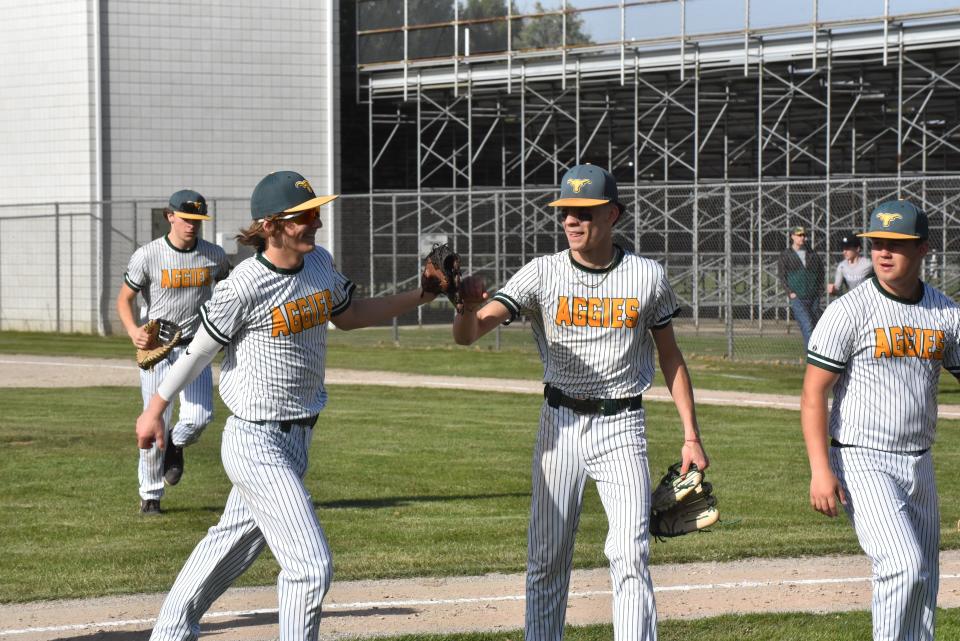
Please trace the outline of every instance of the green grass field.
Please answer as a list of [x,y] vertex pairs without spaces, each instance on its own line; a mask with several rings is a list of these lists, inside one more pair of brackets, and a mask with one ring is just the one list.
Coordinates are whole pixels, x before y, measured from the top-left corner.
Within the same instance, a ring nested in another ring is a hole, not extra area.
[[[524,568],[530,461],[539,405],[536,396],[431,390],[432,412],[419,391],[392,388],[332,386],[330,403],[316,429],[307,481],[334,551],[338,579],[519,572]],[[0,602],[165,590],[191,549],[218,518],[229,487],[219,459],[220,431],[227,412],[219,403],[217,419],[198,444],[186,449],[186,478],[164,498],[165,515],[152,519],[137,515],[136,454],[132,424],[139,410],[139,391],[134,388],[73,389],[0,389],[4,412],[0,432],[0,545],[6,552],[0,568]],[[807,503],[807,468],[796,412],[703,406],[700,415],[724,524],[708,533],[653,544],[653,563],[858,552],[855,536],[845,519],[829,520],[811,511]],[[678,455],[681,430],[672,404],[648,403],[651,466],[657,478]],[[602,567],[606,521],[593,487],[589,487],[574,560],[577,567]],[[942,497],[960,494],[960,477],[949,473],[960,460],[960,426],[944,420],[935,455]],[[242,585],[272,584],[278,569],[266,554],[241,580]],[[954,503],[943,503],[943,548],[960,547],[954,524],[960,516]]]
[[[725,616],[692,621],[665,621],[658,624],[659,641],[688,641],[692,639],[699,641],[870,641],[870,614],[864,611],[821,615],[790,613],[786,614]],[[382,641],[522,641],[522,631],[447,635],[418,635],[386,638]],[[951,641],[960,638],[960,610],[938,610],[936,640]],[[569,627],[564,638],[568,641],[610,641],[613,637],[612,625]]]

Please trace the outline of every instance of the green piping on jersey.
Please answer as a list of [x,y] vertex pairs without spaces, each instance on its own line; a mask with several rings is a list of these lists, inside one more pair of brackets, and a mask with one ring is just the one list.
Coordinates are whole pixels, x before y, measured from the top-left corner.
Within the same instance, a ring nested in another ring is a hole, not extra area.
[[272,264],[269,260],[265,258],[262,252],[258,252],[256,255],[256,259],[270,270],[283,275],[294,275],[300,272],[304,268],[305,260],[302,260],[300,265],[296,268],[292,269],[287,269],[278,267]]
[[618,245],[614,244],[615,256],[611,264],[603,268],[591,268],[581,264],[574,259],[572,254],[572,250],[568,250],[568,256],[571,264],[576,268],[584,272],[594,274],[602,274],[613,270],[621,263],[624,256],[624,251]]
[[921,280],[921,290],[919,296],[914,300],[899,297],[889,292],[881,286],[876,275],[874,275],[871,280],[878,291],[887,298],[896,302],[907,305],[915,305],[921,302],[926,290],[925,284]]
[[807,363],[828,371],[835,373],[841,373],[846,369],[846,364],[815,353],[815,352],[808,350],[807,357]]
[[175,246],[169,239],[169,235],[165,235],[163,238],[167,245],[173,250],[179,253],[190,253],[196,250],[199,243],[195,238],[194,244],[190,248],[186,249],[181,249]]

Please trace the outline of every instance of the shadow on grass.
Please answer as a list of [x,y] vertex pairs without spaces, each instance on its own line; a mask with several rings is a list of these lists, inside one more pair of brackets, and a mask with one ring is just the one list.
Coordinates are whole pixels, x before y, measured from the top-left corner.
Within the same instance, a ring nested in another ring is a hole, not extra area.
[[[241,628],[274,625],[278,625],[278,615],[276,611],[253,613],[219,621],[201,623],[201,636],[219,632],[227,632]],[[95,633],[71,637],[63,637],[60,641],[148,641],[151,630],[135,631],[118,631],[99,631]],[[384,607],[353,610],[324,611],[323,619],[340,617],[397,616],[407,616],[416,614],[418,610],[411,608],[393,607]]]
[[480,500],[504,498],[529,498],[531,494],[524,492],[518,493],[500,493],[465,495],[447,495],[439,496],[435,495],[417,496],[384,497],[364,499],[345,499],[313,503],[315,508],[334,509],[347,509],[351,508],[370,509],[385,508],[424,503],[470,500]]

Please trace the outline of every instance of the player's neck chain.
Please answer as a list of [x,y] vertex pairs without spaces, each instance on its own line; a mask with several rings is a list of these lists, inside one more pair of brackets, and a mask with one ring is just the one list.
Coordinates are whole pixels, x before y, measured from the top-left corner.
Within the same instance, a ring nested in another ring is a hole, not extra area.
[[573,258],[571,253],[571,261],[573,264],[575,276],[582,286],[592,289],[600,287],[614,270],[612,270],[622,257],[622,251],[618,246],[614,246],[614,255],[610,262],[602,268],[586,270],[578,263]]

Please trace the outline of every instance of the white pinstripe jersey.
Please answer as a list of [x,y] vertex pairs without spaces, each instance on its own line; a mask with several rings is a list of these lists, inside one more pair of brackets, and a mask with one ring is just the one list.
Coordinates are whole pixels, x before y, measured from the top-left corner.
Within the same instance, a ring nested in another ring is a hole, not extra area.
[[893,452],[909,452],[928,448],[933,444],[937,414],[937,392],[941,366],[954,374],[960,374],[960,308],[951,298],[925,283],[920,301],[905,301],[886,292],[874,277],[829,305],[816,327],[809,342],[807,362],[840,375],[834,389],[834,400],[829,422],[830,435],[840,443]]
[[654,374],[654,344],[648,329],[666,326],[679,310],[675,296],[659,263],[615,246],[618,255],[611,267],[599,270],[591,269],[575,262],[569,250],[535,259],[520,269],[493,298],[505,305],[511,314],[511,321],[523,311],[530,317],[535,338],[544,366],[544,381],[573,396],[599,398],[621,398],[639,395],[651,386]]
[[225,251],[219,246],[198,238],[192,249],[182,250],[173,246],[166,235],[148,243],[136,250],[130,258],[124,278],[125,283],[133,290],[140,293],[147,304],[147,319],[165,319],[178,323],[182,329],[184,338],[194,334],[199,323],[199,307],[210,298],[216,281],[226,278],[231,269]]
[[201,309],[201,318],[205,328],[216,340],[226,346],[219,386],[220,395],[233,414],[248,421],[277,421],[299,419],[315,415],[326,405],[327,393],[324,384],[327,320],[349,308],[355,286],[334,267],[332,256],[325,250],[319,247],[305,255],[300,269],[288,270],[275,267],[260,253],[241,262],[225,280],[217,286],[214,296]]

